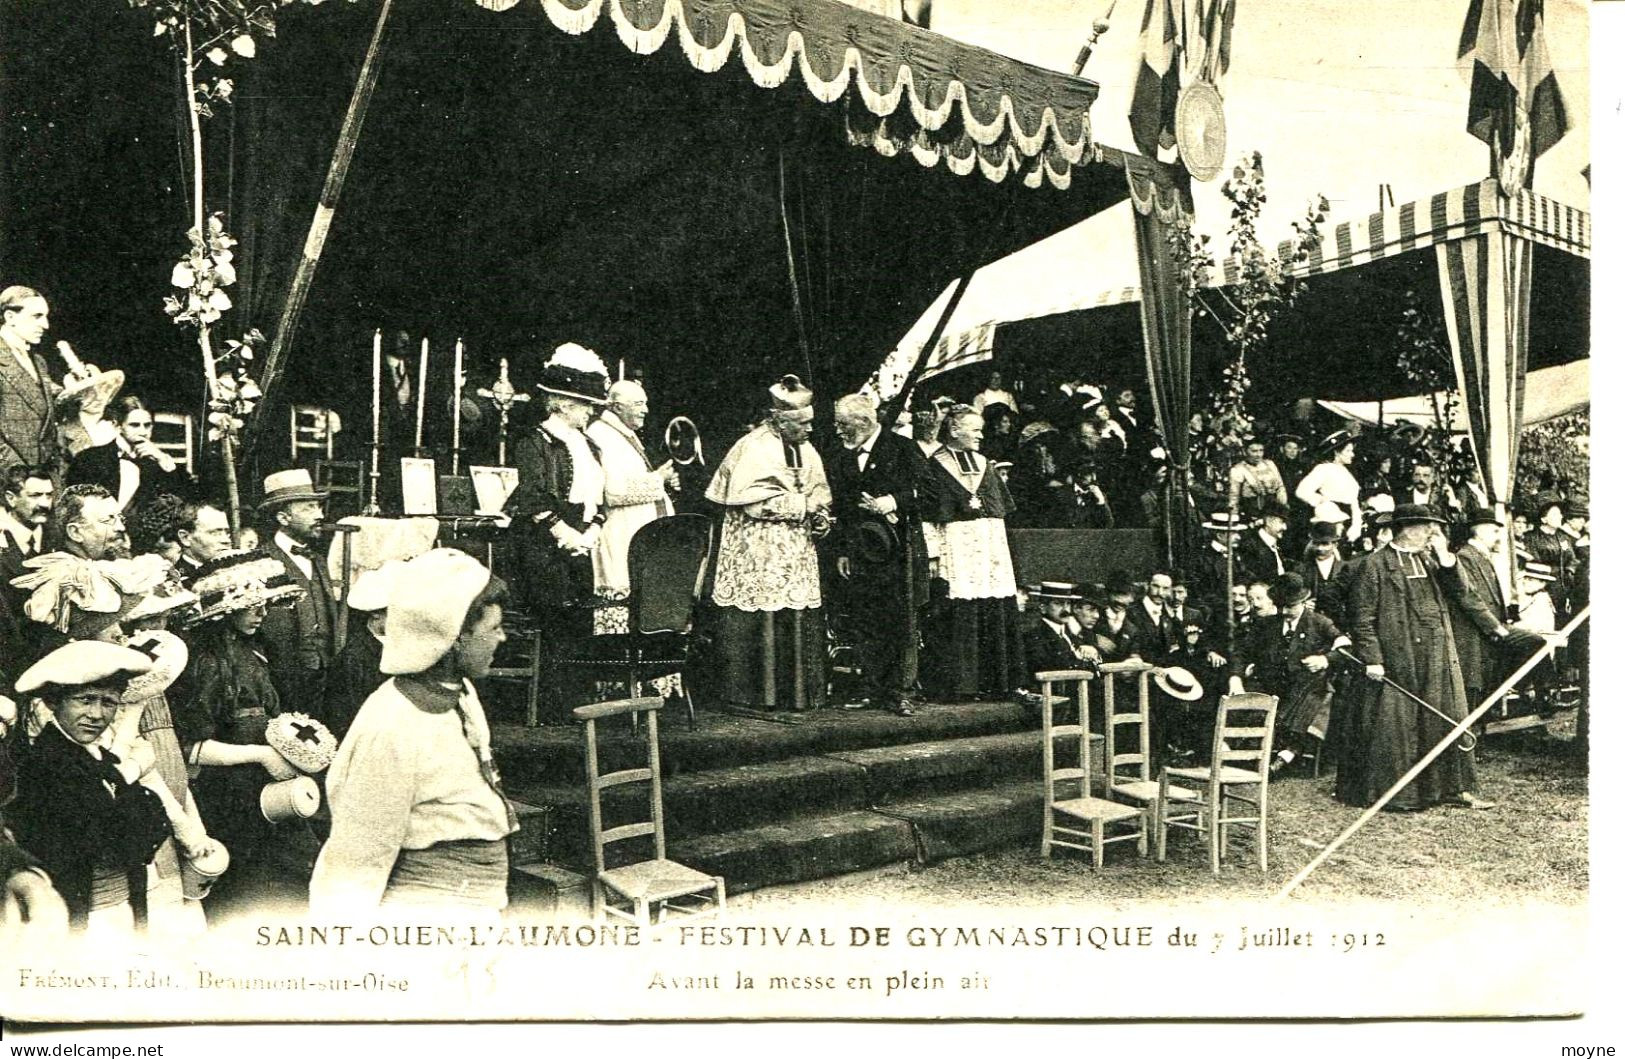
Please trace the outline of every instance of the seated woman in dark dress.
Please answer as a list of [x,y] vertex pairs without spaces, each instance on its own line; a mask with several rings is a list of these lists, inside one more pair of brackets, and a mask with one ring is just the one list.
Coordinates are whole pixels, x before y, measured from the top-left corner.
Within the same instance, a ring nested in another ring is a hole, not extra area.
[[290,582],[282,563],[258,553],[228,552],[205,564],[191,584],[202,610],[189,622],[185,636],[189,650],[188,666],[169,692],[173,721],[188,763],[196,774],[191,787],[207,831],[228,849],[233,869],[212,890],[210,905],[224,900],[237,886],[262,851],[271,829],[260,809],[260,792],[269,782],[291,778],[298,772],[265,741],[267,723],[281,711],[269,667],[254,640],[269,605],[288,601],[303,590]]

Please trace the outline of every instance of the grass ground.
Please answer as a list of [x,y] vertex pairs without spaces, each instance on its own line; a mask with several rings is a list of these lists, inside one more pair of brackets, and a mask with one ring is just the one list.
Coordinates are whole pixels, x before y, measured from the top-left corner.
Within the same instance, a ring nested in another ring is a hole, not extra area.
[[[1506,901],[1566,905],[1583,904],[1588,893],[1587,767],[1572,751],[1572,725],[1554,725],[1553,735],[1514,733],[1482,739],[1478,752],[1479,795],[1499,804],[1483,811],[1440,807],[1421,813],[1381,813],[1315,872],[1297,894],[1315,901],[1459,902]],[[1037,843],[946,861],[908,872],[835,878],[748,896],[749,906],[763,912],[808,905],[883,902],[909,905],[958,904],[997,906],[1131,905],[1143,902],[1222,902],[1269,898],[1362,812],[1333,800],[1334,777],[1328,773],[1319,778],[1284,778],[1272,784],[1269,870],[1261,873],[1252,865],[1250,835],[1237,834],[1222,876],[1209,873],[1204,842],[1186,831],[1171,834],[1167,863],[1138,859],[1129,843],[1108,847],[1106,870],[1093,873],[1085,854],[1060,851],[1049,861],[1039,858]]]

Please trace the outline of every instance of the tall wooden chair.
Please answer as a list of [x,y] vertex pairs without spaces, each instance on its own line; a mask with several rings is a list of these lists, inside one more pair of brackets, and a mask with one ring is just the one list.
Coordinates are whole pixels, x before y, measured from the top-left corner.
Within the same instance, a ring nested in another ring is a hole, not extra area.
[[289,406],[290,458],[295,465],[308,466],[303,460],[308,455],[331,460],[333,455],[332,411],[327,408],[315,405],[294,404]]
[[[711,519],[697,514],[682,514],[654,520],[636,531],[628,547],[630,594],[627,600],[628,632],[591,636],[582,646],[586,649],[580,656],[561,658],[560,666],[580,667],[626,679],[629,696],[640,696],[644,682],[653,677],[684,672],[696,606],[704,582],[711,535]],[[690,728],[695,726],[694,707],[685,678],[684,695]]]
[[[1255,833],[1255,846],[1259,870],[1267,870],[1269,769],[1278,698],[1257,692],[1223,696],[1220,701],[1214,732],[1210,765],[1203,767],[1162,768],[1155,814],[1158,862],[1165,860],[1168,828],[1177,827],[1206,833],[1211,871],[1217,876],[1227,845],[1231,826],[1251,827]],[[1174,796],[1176,782],[1195,791],[1196,800],[1182,802]]]
[[[662,923],[669,912],[687,915],[720,914],[725,910],[725,884],[722,876],[710,876],[666,858],[657,713],[665,703],[660,696],[609,701],[575,708],[573,715],[584,723],[585,766],[589,797],[589,819],[594,861],[592,904],[594,918],[614,917],[645,927]],[[647,766],[600,774],[596,724],[601,719],[629,715],[646,717]],[[609,789],[635,783],[648,783],[648,819],[604,829],[603,823],[602,792]],[[652,836],[653,858],[607,868],[605,850],[613,843]]]
[[[1105,746],[1107,792],[1115,799],[1151,810],[1162,796],[1159,780],[1153,777],[1150,714],[1150,678],[1156,667],[1137,659],[1101,665],[1103,689],[1103,722]],[[1166,797],[1171,800],[1188,802],[1197,799],[1197,792],[1175,785],[1170,787]],[[1128,696],[1118,695],[1119,684],[1134,680],[1135,692]]]
[[[1147,851],[1147,810],[1092,796],[1093,769],[1088,721],[1089,693],[1087,688],[1095,673],[1087,670],[1060,670],[1036,673],[1040,686],[1043,744],[1044,824],[1040,855],[1048,859],[1054,845],[1091,852],[1096,870],[1104,866],[1105,847],[1109,842],[1135,841],[1142,857]],[[1054,710],[1056,703],[1067,701],[1054,693],[1057,684],[1073,684],[1078,724],[1055,725]],[[1076,766],[1056,765],[1056,739],[1071,751],[1074,739]],[[1077,783],[1078,793],[1075,797],[1060,797],[1058,785]],[[1132,830],[1107,835],[1107,827],[1120,831],[1123,824],[1132,824]]]
[[195,475],[194,448],[194,418],[191,414],[158,412],[153,415],[152,442],[161,450],[168,454],[184,467],[189,476]]

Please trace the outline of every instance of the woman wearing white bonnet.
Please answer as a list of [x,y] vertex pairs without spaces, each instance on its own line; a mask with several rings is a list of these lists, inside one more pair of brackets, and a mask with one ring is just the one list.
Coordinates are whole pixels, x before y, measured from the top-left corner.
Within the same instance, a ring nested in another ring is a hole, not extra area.
[[406,563],[391,588],[380,671],[389,678],[361,707],[326,775],[332,830],[318,858],[311,884],[311,911],[364,910],[381,906],[435,906],[495,912],[507,906],[507,837],[517,825],[491,760],[489,725],[471,681],[485,675],[503,635],[501,618],[508,587],[471,556],[452,549],[436,549]]

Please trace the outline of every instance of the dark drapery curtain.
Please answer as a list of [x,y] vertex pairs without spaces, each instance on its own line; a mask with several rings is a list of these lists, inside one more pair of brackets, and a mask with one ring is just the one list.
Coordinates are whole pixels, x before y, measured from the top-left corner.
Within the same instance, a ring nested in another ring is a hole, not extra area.
[[1149,386],[1169,465],[1168,501],[1164,514],[1170,563],[1182,569],[1194,545],[1196,527],[1190,495],[1189,429],[1191,382],[1191,300],[1169,242],[1182,211],[1188,217],[1188,192],[1175,186],[1160,184],[1149,172],[1132,167],[1126,171],[1132,201],[1142,293],[1141,316]]

